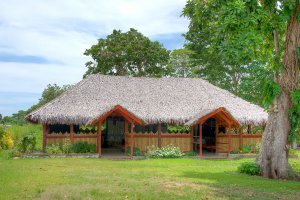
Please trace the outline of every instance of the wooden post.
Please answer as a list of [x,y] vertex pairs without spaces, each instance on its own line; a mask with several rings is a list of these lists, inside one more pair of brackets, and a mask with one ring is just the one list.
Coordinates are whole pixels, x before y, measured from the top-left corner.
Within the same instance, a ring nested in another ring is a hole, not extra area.
[[216,122],[216,127],[215,142],[215,153],[219,153],[218,152],[219,147],[218,149],[218,142],[217,144],[218,140],[218,137],[217,139],[219,132],[219,125],[217,120]]
[[161,148],[161,123],[158,123],[158,147]]
[[247,128],[247,134],[251,134],[251,125],[248,125]]
[[194,140],[193,142],[194,138],[194,128],[192,125],[190,128],[191,139],[190,143],[191,147],[190,145],[190,151],[191,151],[195,150],[193,148],[193,144]]
[[203,146],[202,141],[202,122],[199,124],[200,138],[199,144],[200,148],[200,158],[204,157],[203,156],[202,147]]
[[48,129],[48,125],[47,124],[43,124],[43,151],[45,151],[47,143],[47,139]]
[[127,154],[127,145],[128,141],[127,141],[128,127],[128,122],[129,121],[125,120],[125,128],[124,135],[125,145],[124,146],[125,150],[125,154]]
[[228,155],[230,152],[232,147],[231,146],[231,137],[232,139],[231,134],[231,130],[232,132],[231,128],[231,124],[229,124],[228,135]]
[[243,128],[241,125],[240,130],[240,136],[239,140],[240,138],[239,144],[240,150],[242,148],[243,144]]
[[130,156],[133,157],[133,152],[134,154],[133,150],[134,152],[134,123],[131,123],[131,144],[130,148],[131,146],[130,152]]
[[72,123],[70,126],[70,140],[71,144],[74,144],[74,126]]
[[100,121],[98,124],[97,130],[98,134],[97,141],[97,151],[100,157],[102,154],[102,124]]

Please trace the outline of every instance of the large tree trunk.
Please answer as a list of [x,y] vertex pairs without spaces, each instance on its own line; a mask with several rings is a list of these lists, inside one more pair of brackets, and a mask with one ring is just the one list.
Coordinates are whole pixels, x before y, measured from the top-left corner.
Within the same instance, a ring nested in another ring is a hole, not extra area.
[[279,96],[275,98],[273,104],[279,107],[274,106],[274,109],[270,111],[269,116],[265,130],[263,135],[260,154],[258,158],[258,163],[260,166],[263,176],[267,178],[286,178],[289,168],[288,161],[288,150],[287,146],[288,140],[288,136],[290,132],[289,114],[288,110],[291,104],[289,95],[283,91]]
[[294,10],[287,26],[285,42],[284,46],[283,65],[284,69],[280,75],[279,80],[275,80],[280,84],[282,90],[279,96],[274,99],[272,109],[270,109],[269,116],[262,140],[262,146],[257,162],[260,166],[263,176],[269,178],[287,178],[291,175],[288,160],[288,151],[289,153],[288,139],[291,129],[289,118],[289,109],[292,105],[290,95],[290,93],[298,88],[298,79],[299,73],[298,69],[299,65],[299,59],[297,56],[296,48],[300,46],[300,26],[297,20],[297,14],[300,10],[300,4],[298,4]]

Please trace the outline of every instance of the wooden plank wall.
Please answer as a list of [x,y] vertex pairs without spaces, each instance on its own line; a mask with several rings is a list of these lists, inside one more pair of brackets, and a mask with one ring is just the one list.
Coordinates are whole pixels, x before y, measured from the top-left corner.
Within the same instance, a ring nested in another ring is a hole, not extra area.
[[[70,140],[70,134],[68,133],[50,133],[52,134],[47,134],[47,144],[62,144]],[[74,143],[75,143],[79,141],[85,141],[92,144],[97,144],[97,134],[91,133],[85,134],[87,133],[77,133],[79,134],[74,134]]]
[[[226,134],[219,134],[218,136],[217,134],[216,145],[216,152],[219,153],[223,153],[228,152],[228,135]],[[261,134],[242,134],[242,144],[245,145],[252,145],[261,142],[262,136]],[[240,146],[240,135],[232,135],[231,138],[231,146],[232,146],[231,150],[237,150]]]
[[[182,152],[186,152],[191,150],[191,135],[189,134],[180,134],[162,133],[161,136],[161,147],[165,146],[170,145],[176,146],[180,148]],[[159,138],[158,134],[148,133],[138,133],[134,134],[134,146],[140,149],[141,151],[146,152],[148,147],[149,147],[153,146],[158,147],[158,142]],[[126,146],[130,146],[131,141],[130,140],[130,134],[126,134]]]

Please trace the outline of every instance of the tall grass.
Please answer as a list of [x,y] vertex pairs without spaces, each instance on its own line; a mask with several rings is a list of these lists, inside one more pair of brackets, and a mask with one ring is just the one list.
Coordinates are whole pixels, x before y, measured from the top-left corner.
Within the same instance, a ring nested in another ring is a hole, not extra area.
[[6,130],[10,133],[13,138],[15,144],[18,144],[25,135],[31,134],[37,137],[37,142],[36,146],[38,149],[42,148],[42,140],[43,134],[42,125],[28,124],[24,124],[26,125],[12,125],[6,128]]

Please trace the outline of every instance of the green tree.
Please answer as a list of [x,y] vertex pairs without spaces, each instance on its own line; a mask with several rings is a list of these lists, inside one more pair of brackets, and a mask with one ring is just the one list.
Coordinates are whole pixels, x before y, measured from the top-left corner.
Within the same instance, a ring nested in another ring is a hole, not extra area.
[[262,106],[264,106],[263,102],[264,100],[264,95],[265,93],[263,88],[264,88],[266,83],[273,78],[273,74],[267,69],[266,65],[261,64],[263,63],[258,63],[254,62],[247,68],[247,72],[245,74],[241,79],[239,86],[239,92],[238,96],[248,101],[256,104]]
[[194,66],[194,65],[191,59],[193,53],[191,50],[187,49],[183,48],[185,49],[176,49],[171,52],[169,61],[168,66],[168,71],[169,69],[168,75],[175,77],[189,77],[193,76]]
[[[269,112],[269,116],[264,133],[262,143],[262,147],[257,162],[260,166],[263,176],[271,178],[288,178],[290,168],[288,162],[288,135],[300,127],[299,119],[300,115],[295,106],[300,105],[300,95],[296,92],[298,88],[299,69],[299,58],[296,52],[300,53],[300,35],[299,20],[300,4],[299,0],[230,0],[226,1],[218,0],[189,0],[184,8],[183,15],[188,17],[191,21],[189,31],[185,37],[189,42],[186,46],[198,54],[199,63],[205,67],[210,66],[215,66],[221,69],[228,66],[236,68],[235,73],[244,74],[244,66],[246,70],[254,62],[260,63],[273,73],[274,80],[266,83],[268,91],[265,95],[265,103],[269,102],[270,107]],[[288,110],[293,110],[292,114]]]
[[163,47],[160,43],[156,41],[154,42],[136,30],[132,28],[127,32],[123,33],[119,30],[113,30],[112,34],[108,35],[105,39],[99,38],[98,43],[85,51],[84,55],[92,57],[92,61],[87,61],[86,66],[88,69],[84,75],[84,77],[88,75],[97,73],[113,75],[122,75],[145,76],[157,76],[159,77],[165,75],[166,71],[166,65],[168,61],[170,52]]
[[194,0],[188,1],[183,11],[183,16],[190,19],[189,31],[185,35],[187,43],[184,45],[189,49],[196,53],[192,55],[194,63],[199,66],[195,72],[200,76],[208,80],[212,83],[230,91],[238,96],[238,87],[243,77],[247,74],[248,68],[251,64],[260,47],[259,44],[263,43],[263,38],[256,35],[257,31],[257,17],[261,16],[260,11],[255,9],[257,5],[250,1],[227,1],[227,4],[223,1],[209,1]]
[[34,105],[25,112],[28,113],[32,112],[32,111],[37,109],[42,106],[51,101],[72,87],[72,85],[66,85],[60,86],[56,84],[48,84],[46,88],[43,90],[41,98],[40,98],[38,103]]

